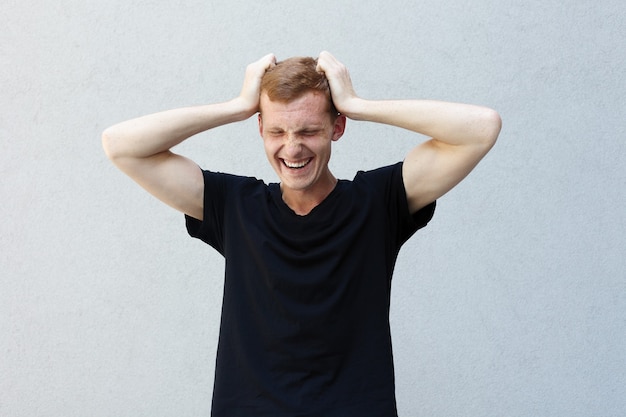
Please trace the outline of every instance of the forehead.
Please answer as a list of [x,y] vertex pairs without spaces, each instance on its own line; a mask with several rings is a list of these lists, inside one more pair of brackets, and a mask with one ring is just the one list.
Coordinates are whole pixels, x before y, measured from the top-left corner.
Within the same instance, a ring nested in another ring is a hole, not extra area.
[[306,124],[326,125],[330,122],[329,105],[328,99],[324,94],[311,91],[293,100],[285,102],[279,101],[271,101],[265,92],[261,95],[260,102],[261,115],[264,123],[267,125],[274,125],[284,127],[291,127]]

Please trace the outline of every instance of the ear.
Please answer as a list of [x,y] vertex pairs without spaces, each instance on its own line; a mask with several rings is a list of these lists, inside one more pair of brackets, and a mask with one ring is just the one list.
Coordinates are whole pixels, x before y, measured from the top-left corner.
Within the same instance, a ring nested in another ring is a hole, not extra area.
[[347,120],[346,116],[342,114],[341,114],[336,117],[336,118],[334,123],[332,140],[335,141],[339,140],[343,135],[345,131],[346,124],[346,120]]
[[261,113],[259,113],[258,116],[258,123],[259,133],[261,136],[262,138],[263,134],[263,123]]

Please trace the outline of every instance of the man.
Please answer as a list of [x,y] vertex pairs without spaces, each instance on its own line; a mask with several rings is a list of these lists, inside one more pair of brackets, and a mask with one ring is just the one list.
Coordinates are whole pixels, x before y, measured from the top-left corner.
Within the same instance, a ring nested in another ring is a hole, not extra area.
[[[389,307],[391,276],[400,246],[432,217],[436,200],[460,182],[492,147],[502,126],[497,112],[478,106],[419,100],[385,101],[364,100],[355,93],[346,67],[325,51],[317,58],[292,58],[279,63],[271,54],[248,66],[240,96],[224,103],[172,110],[123,122],[103,132],[104,151],[117,166],[157,198],[186,214],[188,232],[218,250],[226,259],[223,306],[212,409],[212,416],[362,416],[396,416],[392,352],[389,325]],[[246,119],[256,114],[267,157],[281,182],[267,185],[257,179],[203,171],[194,163],[169,149],[195,134],[218,126]],[[351,181],[336,179],[328,168],[332,143],[343,136],[347,118],[393,125],[432,137],[411,150],[402,163],[359,174]]]

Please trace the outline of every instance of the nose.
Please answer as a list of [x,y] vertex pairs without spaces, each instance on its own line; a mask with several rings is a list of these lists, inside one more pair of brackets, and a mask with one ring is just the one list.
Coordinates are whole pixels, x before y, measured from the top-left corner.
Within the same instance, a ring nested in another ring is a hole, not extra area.
[[296,155],[300,153],[302,149],[302,144],[300,139],[297,135],[293,133],[289,133],[286,137],[285,143],[284,146],[290,155]]

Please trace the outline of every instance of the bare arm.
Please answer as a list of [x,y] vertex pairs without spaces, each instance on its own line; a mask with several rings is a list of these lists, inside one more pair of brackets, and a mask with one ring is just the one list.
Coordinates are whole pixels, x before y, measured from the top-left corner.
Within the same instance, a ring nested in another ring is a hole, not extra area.
[[403,175],[410,211],[414,212],[440,197],[464,179],[493,146],[501,128],[500,116],[493,110],[480,106],[424,100],[400,100],[378,101],[361,99],[354,91],[347,69],[331,55],[326,52],[321,52],[318,63],[318,69],[325,72],[330,84],[334,103],[338,110],[349,118],[387,124],[407,129],[432,138],[411,150],[404,160]]
[[116,166],[157,198],[169,205],[195,218],[202,219],[204,188],[202,173],[194,162],[169,150],[195,134],[226,124],[243,120],[258,112],[260,80],[266,69],[275,63],[275,58],[271,54],[248,66],[244,83],[240,95],[233,100],[223,103],[170,110],[141,117],[120,123],[106,129],[102,136],[103,146],[106,154]]

